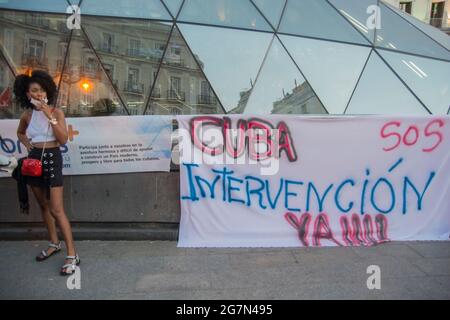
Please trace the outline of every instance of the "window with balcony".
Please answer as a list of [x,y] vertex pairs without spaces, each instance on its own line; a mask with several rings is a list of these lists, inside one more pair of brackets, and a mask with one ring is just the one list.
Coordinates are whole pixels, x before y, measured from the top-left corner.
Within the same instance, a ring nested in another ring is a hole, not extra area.
[[128,55],[131,56],[140,56],[141,54],[141,41],[137,39],[130,39],[129,44],[129,50]]
[[85,67],[85,71],[89,73],[95,73],[97,69],[97,62],[95,58],[91,57],[90,57],[86,59]]
[[114,44],[114,35],[112,34],[107,33],[103,33],[103,38],[102,47],[103,51],[105,51],[111,53],[113,52]]
[[155,49],[160,51],[163,52],[165,48],[165,44],[163,43],[156,43],[155,45]]
[[30,38],[29,41],[28,52],[30,56],[35,57],[39,59],[42,59],[44,54],[44,43],[42,40],[34,39]]
[[170,90],[176,92],[180,92],[181,90],[181,78],[172,76],[170,78]]
[[114,79],[114,65],[110,64],[108,64],[104,63],[103,65],[106,73],[107,73],[112,80]]
[[181,47],[177,45],[173,45],[171,48],[171,53],[172,55],[181,56]]
[[173,76],[171,76],[170,79],[170,88],[167,92],[167,99],[174,100],[180,100],[184,101],[185,99],[185,93],[181,91],[181,78]]
[[129,83],[133,84],[137,84],[138,83],[139,75],[139,69],[137,68],[129,68],[128,73],[128,79]]
[[215,104],[216,102],[216,100],[213,94],[210,86],[207,81],[201,81],[200,91],[200,95],[198,97],[198,103],[201,104]]
[[400,2],[399,6],[401,10],[409,14],[411,14],[412,10],[412,1],[408,1],[404,2]]
[[32,25],[47,28],[49,28],[50,24],[50,23],[49,19],[43,18],[45,17],[41,14],[36,14],[32,13],[26,16],[26,22],[27,22]]
[[446,2],[443,1],[439,2],[433,2],[432,4],[430,17],[430,24],[435,27],[440,28],[441,28],[443,23],[444,11],[445,3]]
[[142,94],[143,92],[143,84],[139,82],[139,69],[137,68],[129,68],[128,70],[127,81],[125,81],[124,87],[125,91],[135,93]]

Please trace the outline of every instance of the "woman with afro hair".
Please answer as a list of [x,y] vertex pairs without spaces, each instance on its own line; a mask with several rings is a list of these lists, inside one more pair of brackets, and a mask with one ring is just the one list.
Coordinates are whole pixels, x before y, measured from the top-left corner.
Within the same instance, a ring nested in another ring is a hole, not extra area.
[[42,160],[43,174],[38,177],[27,176],[27,183],[31,188],[41,210],[43,219],[49,232],[50,243],[47,249],[42,251],[35,259],[42,262],[61,250],[61,243],[58,239],[56,224],[57,224],[63,236],[68,254],[60,271],[60,275],[68,275],[75,272],[76,266],[81,262],[76,252],[70,223],[64,211],[63,198],[63,177],[62,172],[63,164],[60,146],[67,142],[68,136],[64,113],[54,106],[57,95],[57,88],[54,81],[50,75],[43,71],[35,70],[29,75],[22,74],[17,76],[14,83],[14,93],[17,101],[25,110],[21,116],[17,131],[18,140],[27,148],[29,158]]

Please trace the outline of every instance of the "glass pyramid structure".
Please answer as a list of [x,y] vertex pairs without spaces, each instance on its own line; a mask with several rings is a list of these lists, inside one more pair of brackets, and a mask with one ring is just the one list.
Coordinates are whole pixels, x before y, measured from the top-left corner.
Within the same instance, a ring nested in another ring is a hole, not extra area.
[[[369,0],[120,0],[112,2],[108,0],[5,0],[0,3],[0,92],[3,109],[9,111],[0,113],[0,118],[19,117],[11,95],[12,83],[15,75],[37,68],[47,70],[59,84],[59,102],[68,116],[237,113],[252,114],[378,114],[404,115],[448,114],[450,106],[450,36],[418,20],[382,1]],[[80,28],[70,29],[67,22],[75,16],[71,4],[80,7]]]

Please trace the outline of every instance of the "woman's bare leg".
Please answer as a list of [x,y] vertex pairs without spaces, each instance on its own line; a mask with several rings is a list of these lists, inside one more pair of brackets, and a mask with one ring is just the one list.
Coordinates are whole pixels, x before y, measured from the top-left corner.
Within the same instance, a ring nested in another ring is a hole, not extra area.
[[50,214],[54,217],[63,237],[66,244],[67,251],[67,255],[74,256],[76,253],[73,238],[71,226],[69,221],[66,215],[64,210],[63,197],[63,186],[59,187],[54,187],[50,188]]
[[[46,197],[45,189],[35,186],[31,186],[31,188],[40,208],[42,217],[48,231],[49,235],[49,239],[51,243],[57,244],[59,243],[55,220],[52,216],[50,212],[50,206],[49,202]],[[51,254],[56,248],[49,248],[47,251],[48,254]]]

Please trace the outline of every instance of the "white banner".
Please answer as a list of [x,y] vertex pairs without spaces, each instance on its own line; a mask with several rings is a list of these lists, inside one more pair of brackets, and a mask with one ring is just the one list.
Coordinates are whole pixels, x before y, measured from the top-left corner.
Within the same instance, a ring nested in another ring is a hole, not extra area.
[[183,247],[272,247],[372,245],[392,240],[450,240],[450,118],[446,116],[410,117],[341,117],[269,116],[262,118],[238,115],[228,117],[218,116],[179,117],[181,143],[181,218],[178,246]]
[[[172,116],[151,116],[122,116],[100,117],[68,118],[66,120],[69,136],[68,143],[61,147],[64,165],[63,174],[70,175],[117,173],[133,172],[170,171],[171,149]],[[13,155],[17,158],[25,157],[27,153],[26,148],[18,141],[16,132],[19,120],[0,120],[1,127],[0,132],[4,142],[1,146],[0,153],[7,156]],[[0,177],[6,177],[6,174],[1,174]]]

